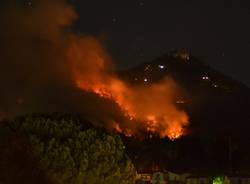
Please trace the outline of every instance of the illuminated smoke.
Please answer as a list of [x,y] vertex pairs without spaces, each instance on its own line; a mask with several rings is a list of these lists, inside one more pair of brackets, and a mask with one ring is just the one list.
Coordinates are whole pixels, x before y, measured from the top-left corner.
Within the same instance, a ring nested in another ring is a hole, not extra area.
[[1,64],[0,73],[0,81],[3,88],[0,93],[1,107],[0,105],[1,114],[12,116],[23,113],[41,112],[62,111],[79,113],[91,120],[99,125],[102,123],[106,128],[113,128],[122,133],[128,136],[137,135],[141,131],[146,131],[157,134],[163,137],[167,136],[172,139],[177,138],[184,133],[184,128],[188,123],[188,118],[185,112],[179,110],[175,105],[175,99],[178,92],[178,86],[172,79],[164,79],[160,82],[149,85],[144,85],[132,86],[118,78],[115,74],[111,59],[105,51],[99,41],[92,37],[75,35],[68,30],[77,16],[73,8],[62,0],[41,0],[32,4],[32,7],[20,7],[13,3],[6,5],[1,16],[1,23],[6,28],[0,31],[1,35],[1,40],[0,47],[1,51],[0,60]]
[[[162,138],[167,136],[172,139],[178,138],[180,136],[184,133],[184,127],[188,122],[188,118],[186,114],[175,107],[175,99],[177,91],[177,87],[174,81],[170,79],[165,79],[158,83],[150,85],[146,85],[132,86],[119,79],[111,72],[109,59],[99,43],[94,38],[80,39],[78,38],[73,41],[72,47],[68,50],[68,54],[76,84],[81,89],[95,93],[99,95],[103,98],[114,100],[122,110],[124,114],[131,121],[122,126],[121,126],[119,122],[113,123],[114,128],[118,131],[130,135],[136,134],[136,133],[140,127],[150,132],[159,134]],[[131,124],[137,124],[132,126]]]

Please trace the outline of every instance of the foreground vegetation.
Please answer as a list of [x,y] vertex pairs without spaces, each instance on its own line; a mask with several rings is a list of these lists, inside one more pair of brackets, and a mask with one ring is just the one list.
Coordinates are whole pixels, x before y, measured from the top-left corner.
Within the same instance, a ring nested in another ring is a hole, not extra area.
[[125,148],[119,136],[115,135],[110,135],[101,130],[86,127],[87,122],[83,122],[70,116],[65,116],[55,115],[51,116],[39,115],[31,115],[18,118],[10,122],[2,123],[1,132],[1,140],[0,145],[2,149],[0,152],[0,182],[7,183],[30,183],[81,184],[132,184],[135,180],[135,170],[133,164],[124,152]]

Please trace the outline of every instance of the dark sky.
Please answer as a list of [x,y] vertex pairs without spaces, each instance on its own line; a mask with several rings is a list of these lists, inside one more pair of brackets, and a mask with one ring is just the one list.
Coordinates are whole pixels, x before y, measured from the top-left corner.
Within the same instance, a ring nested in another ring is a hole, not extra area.
[[250,2],[237,0],[198,0],[194,1],[190,0],[95,0],[88,1],[84,0],[71,0],[70,2],[74,5],[79,16],[78,22],[76,24],[76,30],[82,33],[88,33],[105,39],[105,44],[118,66],[122,68],[130,67],[142,62],[149,61],[160,56],[169,50],[176,49],[185,49],[190,51],[196,56],[218,70],[239,80],[250,86],[250,75],[248,72],[250,65],[249,61],[250,45]]

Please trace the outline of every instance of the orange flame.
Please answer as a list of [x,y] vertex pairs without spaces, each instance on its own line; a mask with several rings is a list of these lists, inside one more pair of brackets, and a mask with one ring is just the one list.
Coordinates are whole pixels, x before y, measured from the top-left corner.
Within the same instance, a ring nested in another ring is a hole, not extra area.
[[[175,98],[177,90],[177,86],[173,80],[169,79],[165,79],[159,83],[148,85],[144,85],[132,86],[121,80],[113,74],[110,65],[110,60],[98,42],[92,38],[86,38],[81,40],[74,40],[74,44],[69,48],[68,53],[72,65],[73,77],[78,87],[83,90],[93,92],[99,95],[100,97],[110,99],[116,102],[130,122],[126,125],[120,126],[119,123],[113,123],[112,126],[117,132],[121,132],[128,136],[137,135],[138,127],[142,127],[147,131],[158,134],[162,137],[168,137],[173,140],[181,137],[184,133],[184,128],[188,123],[188,118],[186,113],[177,109],[175,105]],[[137,125],[129,126],[132,124],[137,124]]]

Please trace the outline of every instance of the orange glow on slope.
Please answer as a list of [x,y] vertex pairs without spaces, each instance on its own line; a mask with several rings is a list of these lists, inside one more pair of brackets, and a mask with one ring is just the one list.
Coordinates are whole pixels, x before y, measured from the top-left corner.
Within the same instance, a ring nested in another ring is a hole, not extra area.
[[68,55],[70,59],[74,79],[76,84],[80,89],[98,94],[100,97],[110,99],[116,102],[124,114],[129,120],[126,125],[120,126],[119,123],[110,123],[113,128],[118,132],[121,132],[128,136],[136,135],[139,127],[145,130],[159,135],[162,137],[168,137],[172,140],[181,137],[184,133],[184,128],[188,123],[188,117],[186,113],[176,108],[175,103],[176,102],[175,98],[178,88],[174,81],[170,79],[165,79],[158,83],[150,85],[144,85],[132,86],[119,79],[112,73],[112,69],[109,57],[106,54],[98,42],[92,38],[87,38],[82,40],[74,40],[74,44],[69,48]]

